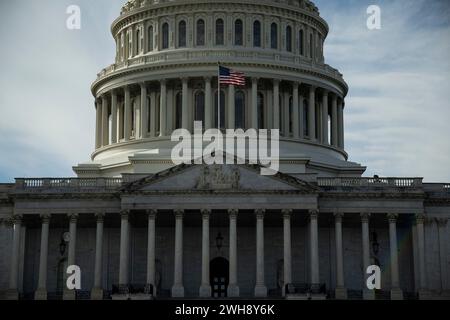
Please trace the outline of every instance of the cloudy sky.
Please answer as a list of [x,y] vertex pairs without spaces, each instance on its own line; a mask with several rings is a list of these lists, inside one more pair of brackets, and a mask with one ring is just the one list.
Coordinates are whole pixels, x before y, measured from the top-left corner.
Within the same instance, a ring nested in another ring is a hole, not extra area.
[[[430,182],[450,182],[450,17],[450,0],[387,0],[383,1],[349,0],[315,0],[322,16],[328,21],[331,30],[325,47],[327,63],[339,69],[351,87],[346,102],[346,147],[351,160],[368,166],[367,175],[396,176],[419,176]],[[2,45],[0,51],[0,183],[13,181],[13,177],[73,176],[72,165],[89,160],[94,144],[94,109],[90,86],[97,72],[114,61],[115,48],[109,29],[125,0],[18,0],[10,1],[0,0],[0,38]],[[80,6],[82,15],[82,28],[78,32],[66,29],[66,8],[73,4]],[[366,28],[367,8],[371,3],[381,7],[382,30],[371,31]]]

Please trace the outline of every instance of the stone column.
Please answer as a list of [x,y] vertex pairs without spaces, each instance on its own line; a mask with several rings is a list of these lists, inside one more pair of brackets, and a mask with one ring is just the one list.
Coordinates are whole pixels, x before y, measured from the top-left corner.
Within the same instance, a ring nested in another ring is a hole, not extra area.
[[156,94],[155,92],[151,92],[150,97],[150,136],[152,137],[156,137],[156,109],[157,107]]
[[211,210],[201,210],[202,218],[202,278],[201,285],[199,293],[200,297],[209,298],[211,297],[210,274],[210,233],[209,224],[210,220]]
[[95,103],[96,105],[96,149],[97,149],[101,148],[102,144],[102,106],[98,99]]
[[142,138],[146,138],[148,134],[149,129],[148,122],[148,116],[149,112],[148,108],[147,89],[145,82],[140,84],[141,94],[141,104],[140,109],[141,107],[141,112],[140,117],[141,123],[140,128],[141,126],[141,133],[140,137]]
[[371,265],[370,258],[370,242],[369,225],[370,213],[361,213],[362,233],[362,242],[363,264],[363,300],[375,300],[375,291],[367,289],[367,272],[366,274],[367,268]]
[[119,292],[122,294],[129,294],[129,217],[130,213],[129,210],[124,210],[120,212],[121,218],[121,225],[120,248],[120,253],[119,276]]
[[292,210],[282,210],[283,218],[283,224],[284,246],[284,282],[282,290],[283,296],[285,295],[286,284],[287,285],[292,283],[292,255],[291,250],[292,252],[291,237],[291,220]]
[[237,280],[237,222],[238,210],[234,209],[228,210],[230,227],[229,252],[229,285],[227,290],[227,294],[229,298],[235,298],[240,296],[240,292]]
[[316,87],[312,86],[310,86],[309,95],[308,117],[309,136],[310,140],[314,141],[317,139],[316,134],[316,115],[315,110],[316,112],[315,101],[315,93]]
[[251,98],[252,103],[252,107],[251,111],[252,117],[251,128],[258,130],[259,129],[258,124],[258,83],[259,79],[257,78],[252,78],[252,100]]
[[424,230],[424,226],[425,214],[417,214],[416,217],[417,242],[418,248],[419,281],[419,291],[418,289],[419,298],[427,298],[428,294],[426,277],[425,254],[425,243]]
[[299,96],[299,83],[295,82],[293,84],[293,133],[294,139],[299,139],[300,137],[300,125],[299,121],[300,117]]
[[304,107],[305,109],[304,102],[304,98],[301,94],[299,97],[299,109],[300,117],[299,124],[300,138],[303,139],[305,138],[304,131],[305,131],[304,116]]
[[344,147],[344,102],[341,98],[339,101],[338,108],[338,146],[342,149],[344,149],[345,145]]
[[398,216],[397,214],[388,214],[389,228],[390,250],[391,272],[391,300],[403,300],[403,294],[400,288],[399,279],[398,258],[397,235],[396,227],[396,223]]
[[228,89],[228,113],[227,111],[228,117],[228,121],[227,128],[230,129],[234,129],[235,127],[235,86],[229,84]]
[[132,120],[132,116],[131,97],[130,89],[127,85],[124,89],[124,139],[125,141],[129,141],[131,137],[132,131],[131,125],[132,123],[131,118]]
[[102,259],[103,257],[103,237],[104,223],[104,219],[105,213],[97,213],[95,215],[97,220],[96,225],[96,243],[94,275],[94,286],[91,292],[91,300],[102,300],[103,298],[102,271],[103,267]]
[[185,129],[189,130],[190,129],[189,122],[189,117],[188,98],[188,78],[182,78],[182,128]]
[[324,90],[323,96],[322,113],[322,143],[325,144],[329,144],[329,140],[328,121],[329,110],[328,103],[328,91]]
[[316,285],[320,284],[319,271],[319,255],[318,232],[318,222],[319,210],[309,210],[310,220],[310,242],[311,264],[310,266],[311,270],[311,284]]
[[102,146],[106,146],[109,145],[109,114],[108,109],[109,109],[107,97],[104,94],[102,97]]
[[118,114],[117,98],[117,94],[115,90],[112,90],[111,95],[111,120],[112,118],[111,125],[111,140],[112,144],[113,144],[117,143],[118,139],[118,117],[117,112]]
[[50,220],[51,216],[50,214],[41,214],[42,223],[41,236],[40,251],[39,274],[38,283],[38,287],[35,293],[35,300],[47,300],[47,271],[48,251],[49,229]]
[[22,223],[23,215],[14,215],[12,220],[13,224],[13,240],[11,260],[10,270],[9,289],[7,293],[7,300],[18,300],[19,296],[18,287],[19,261],[20,257],[20,243]]
[[335,213],[335,228],[336,250],[336,286],[335,295],[336,299],[342,300],[347,299],[347,291],[345,287],[344,272],[343,244],[342,229],[342,221],[344,214],[342,213]]
[[[70,236],[68,252],[68,256],[67,263],[68,267],[76,265],[76,246],[77,226],[78,214],[72,213],[68,214],[69,220],[69,232]],[[70,290],[64,285],[63,296],[63,300],[76,300],[76,294],[75,290]]]
[[183,224],[184,210],[176,210],[175,213],[175,256],[174,263],[175,261],[174,272],[174,284],[172,288],[172,298],[183,298],[185,293],[184,291],[183,278]]
[[212,92],[211,77],[205,77],[205,122],[204,126],[205,130],[211,129],[213,125],[212,119],[213,109],[212,104],[213,106],[212,97]]
[[331,119],[332,123],[331,128],[332,132],[331,137],[331,142],[332,146],[337,147],[338,147],[339,140],[338,135],[339,130],[338,129],[338,119],[337,100],[337,95],[333,93],[332,104],[332,114]]
[[289,137],[290,135],[289,125],[290,117],[289,107],[290,103],[289,104],[290,97],[288,92],[284,92],[283,95],[283,110],[282,112],[284,120],[282,121],[284,122],[283,133],[285,137]]
[[160,137],[162,137],[166,136],[167,132],[166,133],[167,117],[167,91],[166,80],[161,80],[160,83]]
[[444,217],[445,218],[436,218],[437,228],[438,226],[439,249],[440,271],[441,287],[441,291],[447,291],[448,289],[447,278],[448,280],[448,269],[447,250],[447,246],[446,227],[448,222],[448,218]]
[[156,279],[155,277],[156,273],[156,224],[157,210],[147,210],[148,220],[148,235],[147,258],[147,288],[153,287],[153,296],[157,296]]
[[267,297],[267,288],[265,285],[264,259],[264,220],[265,210],[255,210],[256,218],[256,276],[255,297],[262,298]]
[[280,81],[274,78],[273,83],[273,120],[272,129],[281,129],[280,126],[280,100],[279,96],[280,92],[279,89]]

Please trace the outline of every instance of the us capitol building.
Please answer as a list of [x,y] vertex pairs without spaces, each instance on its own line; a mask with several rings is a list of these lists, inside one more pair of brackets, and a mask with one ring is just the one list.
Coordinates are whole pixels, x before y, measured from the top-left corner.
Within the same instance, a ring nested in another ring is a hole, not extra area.
[[[3,299],[69,299],[265,298],[280,299],[450,299],[450,236],[448,220],[450,216],[450,184],[423,183],[422,178],[363,177],[366,167],[349,161],[345,150],[344,125],[345,98],[349,90],[341,73],[325,63],[323,47],[329,28],[314,4],[306,0],[135,0],[126,2],[111,29],[117,47],[115,63],[101,71],[92,86],[96,111],[96,146],[90,162],[73,167],[77,178],[19,178],[12,184],[0,184],[0,292]],[[221,129],[280,129],[280,173],[273,176],[260,176],[258,165],[173,165],[171,133],[179,127],[193,131],[194,121],[203,121],[205,129],[217,128],[219,120]],[[218,63],[246,74],[246,86],[218,86]],[[377,264],[381,269],[381,290],[369,291],[366,286],[366,268]],[[67,266],[76,265],[81,268],[81,290],[71,291],[66,288]]]

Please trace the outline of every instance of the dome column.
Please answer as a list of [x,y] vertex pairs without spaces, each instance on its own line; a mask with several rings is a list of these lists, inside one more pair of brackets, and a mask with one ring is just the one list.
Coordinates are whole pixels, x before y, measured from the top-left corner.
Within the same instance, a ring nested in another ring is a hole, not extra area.
[[205,81],[205,125],[204,123],[205,130],[211,129],[212,127],[212,93],[211,78],[206,76]]
[[106,96],[102,96],[102,146],[107,146],[109,143],[109,111],[108,100]]
[[315,141],[316,139],[316,124],[315,103],[315,93],[316,87],[312,86],[310,87],[309,96],[308,119],[309,132],[309,136],[310,140]]
[[329,140],[328,121],[329,110],[328,103],[328,91],[324,89],[323,95],[322,114],[322,143],[325,144],[329,144]]
[[124,138],[125,142],[130,140],[132,130],[131,125],[132,112],[131,103],[131,96],[130,89],[127,85],[124,89],[124,98],[125,102],[124,107]]
[[338,121],[337,101],[337,97],[334,93],[332,101],[332,127],[331,143],[333,147],[338,147],[339,138]]
[[144,82],[140,84],[141,94],[141,111],[140,115],[141,125],[141,138],[145,138],[147,137],[148,129],[148,107],[147,92],[147,88]]
[[166,80],[161,80],[160,85],[160,137],[164,137],[166,135],[167,115],[167,87]]
[[251,94],[252,100],[251,98],[252,104],[252,108],[251,112],[252,116],[251,128],[255,129],[259,129],[258,124],[258,78],[252,78],[252,96]]
[[115,90],[114,89],[111,93],[111,116],[112,120],[111,129],[111,143],[113,144],[117,143],[118,139],[118,130],[117,132],[118,125],[117,127],[118,119],[117,94]]
[[189,117],[188,98],[188,78],[182,78],[182,128],[185,129],[189,129]]
[[97,149],[101,148],[102,142],[101,134],[102,130],[101,128],[102,124],[102,106],[98,99],[95,103],[96,107],[96,149]]
[[230,129],[234,129],[235,127],[235,86],[233,85],[229,85],[228,88],[228,121],[227,128]]
[[300,137],[300,130],[299,121],[300,117],[299,96],[299,83],[295,82],[293,84],[293,117],[292,121],[293,125],[293,135],[295,139],[299,139]]
[[280,81],[274,78],[273,83],[273,122],[272,129],[280,129],[280,105],[279,92],[280,94],[279,87]]
[[343,98],[341,99],[339,99],[338,108],[337,107],[338,119],[338,144],[339,148],[344,149],[344,114],[343,116],[344,108],[344,102]]

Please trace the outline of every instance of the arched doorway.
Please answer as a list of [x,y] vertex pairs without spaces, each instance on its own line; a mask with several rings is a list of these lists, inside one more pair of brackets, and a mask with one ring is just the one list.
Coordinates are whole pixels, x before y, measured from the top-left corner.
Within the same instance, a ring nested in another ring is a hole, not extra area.
[[227,297],[227,290],[229,282],[229,262],[225,258],[220,257],[213,259],[210,263],[210,278],[212,290],[212,298],[223,298]]

